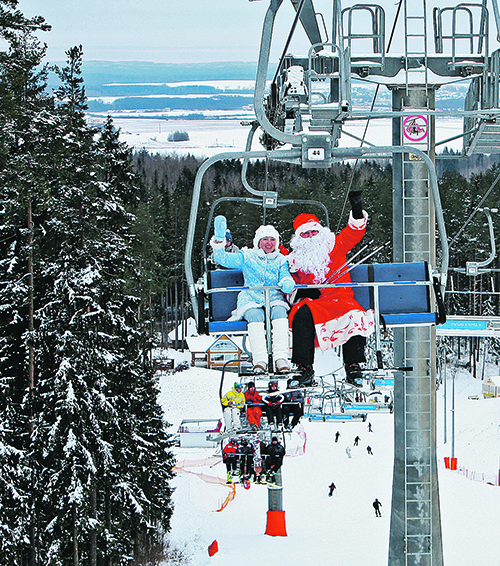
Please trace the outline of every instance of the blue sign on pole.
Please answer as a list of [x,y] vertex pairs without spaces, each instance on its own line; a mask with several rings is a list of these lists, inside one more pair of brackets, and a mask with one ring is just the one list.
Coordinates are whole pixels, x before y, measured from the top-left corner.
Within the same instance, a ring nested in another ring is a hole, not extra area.
[[448,319],[445,324],[439,326],[440,329],[466,330],[487,330],[487,320],[478,320],[456,319]]

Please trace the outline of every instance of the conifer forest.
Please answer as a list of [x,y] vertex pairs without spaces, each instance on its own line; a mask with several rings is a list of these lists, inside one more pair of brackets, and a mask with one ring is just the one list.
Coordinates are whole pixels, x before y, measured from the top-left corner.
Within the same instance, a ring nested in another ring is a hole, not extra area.
[[[174,463],[171,436],[158,402],[158,383],[151,352],[177,320],[190,316],[183,274],[184,249],[194,180],[202,159],[135,152],[122,143],[110,117],[101,128],[90,127],[86,119],[87,101],[81,68],[84,55],[82,46],[68,47],[66,64],[55,69],[44,63],[46,47],[35,35],[49,26],[42,17],[28,19],[17,10],[17,0],[0,0],[0,34],[4,42],[0,61],[0,566],[135,565],[168,532],[173,510],[170,484]],[[313,199],[326,204],[332,231],[343,227],[347,219],[347,191],[361,188],[370,220],[367,236],[375,247],[392,238],[392,173],[390,162],[340,163],[328,170],[308,170],[258,161],[249,164],[247,179],[254,188],[277,191],[280,198]],[[500,167],[494,166],[466,177],[455,171],[444,171],[439,182],[451,251],[451,268],[486,259],[490,252],[489,231],[480,212],[467,222],[477,206],[494,208],[500,199]],[[449,314],[499,315],[498,271],[472,278],[452,270],[449,279],[454,291],[446,295]],[[246,194],[241,181],[241,164],[227,161],[214,165],[205,176],[202,215],[207,219],[210,203],[221,196]],[[251,247],[254,231],[262,221],[248,202],[222,203],[216,213],[226,215],[236,245]],[[288,245],[297,207],[267,211],[266,223],[274,223]],[[201,258],[205,226],[199,221],[195,254]],[[60,85],[55,91],[46,85],[49,72],[58,74]],[[391,260],[390,242],[373,260],[379,262]],[[498,215],[493,217],[498,232]]]

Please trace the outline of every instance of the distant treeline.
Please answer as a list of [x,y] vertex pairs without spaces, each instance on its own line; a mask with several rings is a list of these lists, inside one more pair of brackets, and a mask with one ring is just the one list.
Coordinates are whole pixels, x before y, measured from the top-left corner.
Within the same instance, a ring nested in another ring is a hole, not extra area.
[[177,95],[182,96],[194,94],[209,94],[213,95],[220,94],[242,94],[246,93],[253,96],[253,89],[221,89],[213,86],[196,84],[175,86],[176,87],[169,86],[163,83],[153,84],[144,83],[142,84],[108,84],[102,85],[101,92],[101,96],[140,96],[163,95]]
[[151,97],[130,97],[120,98],[111,103],[106,103],[101,100],[94,100],[88,101],[88,110],[92,112],[100,112],[122,110],[154,110],[152,111],[171,109],[194,110],[200,111],[205,110],[231,110],[240,109],[253,103],[253,95],[244,96],[240,95],[218,95],[213,97],[193,98],[161,97],[157,98]]
[[[171,64],[135,61],[129,62],[94,61],[83,61],[82,73],[85,79],[87,97],[97,97],[111,94],[106,90],[108,84],[117,83],[125,84],[136,83],[163,83],[193,81],[228,80],[255,80],[257,64],[250,62],[224,62],[185,64]],[[60,81],[56,74],[49,74],[48,83],[50,87],[58,86]]]

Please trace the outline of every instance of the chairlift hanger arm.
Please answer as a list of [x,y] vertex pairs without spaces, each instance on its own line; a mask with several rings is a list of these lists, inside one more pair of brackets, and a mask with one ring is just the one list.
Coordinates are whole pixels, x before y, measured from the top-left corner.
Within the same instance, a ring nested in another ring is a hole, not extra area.
[[466,262],[466,268],[453,268],[454,272],[464,273],[470,276],[475,276],[496,270],[492,269],[483,269],[492,263],[496,256],[496,247],[494,233],[493,223],[491,215],[491,212],[497,212],[498,210],[485,207],[486,208],[479,208],[476,210],[484,212],[487,218],[491,247],[491,252],[489,257],[485,260],[481,262]]
[[[496,249],[494,233],[493,223],[491,215],[491,210],[486,207],[481,209],[485,214],[487,218],[491,245],[491,251],[490,255],[488,259],[482,262],[478,262],[478,267],[485,267],[491,263],[495,259],[496,253]],[[493,210],[496,211],[496,209]]]
[[[268,158],[272,160],[295,162],[300,163],[301,153],[301,148],[294,148],[287,150],[236,152],[227,152],[215,155],[207,159],[200,167],[195,178],[190,216],[186,241],[184,262],[187,285],[194,313],[197,318],[198,310],[196,291],[192,268],[192,255],[195,229],[198,212],[202,181],[205,173],[215,163],[223,160],[261,158]],[[430,186],[433,196],[436,213],[436,219],[441,245],[441,266],[439,271],[441,291],[444,297],[449,261],[449,250],[436,173],[434,166],[428,155],[415,147],[405,146],[381,146],[383,147],[335,148],[331,150],[332,158],[336,161],[361,158],[368,156],[374,158],[387,158],[396,153],[412,153],[419,156],[428,168]]]
[[184,266],[189,295],[195,320],[199,320],[199,313],[196,290],[192,266],[192,255],[201,191],[202,180],[207,170],[215,163],[225,160],[261,158],[275,158],[277,161],[283,158],[292,160],[296,160],[300,165],[301,149],[299,148],[289,150],[269,151],[263,150],[259,151],[239,152],[225,152],[213,156],[204,161],[198,170],[196,176],[193,191],[191,208],[185,247]]

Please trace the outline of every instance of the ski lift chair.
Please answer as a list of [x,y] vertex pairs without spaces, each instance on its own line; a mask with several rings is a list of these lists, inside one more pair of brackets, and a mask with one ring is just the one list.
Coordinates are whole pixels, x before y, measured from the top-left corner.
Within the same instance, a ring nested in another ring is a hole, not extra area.
[[[384,328],[389,327],[418,326],[442,324],[446,321],[443,299],[437,279],[431,279],[427,262],[416,262],[412,263],[395,263],[358,265],[350,271],[355,300],[366,310],[373,309],[375,313],[375,334],[378,370],[383,368],[380,344],[381,324]],[[437,308],[436,313],[431,298],[431,288],[434,290]]]

